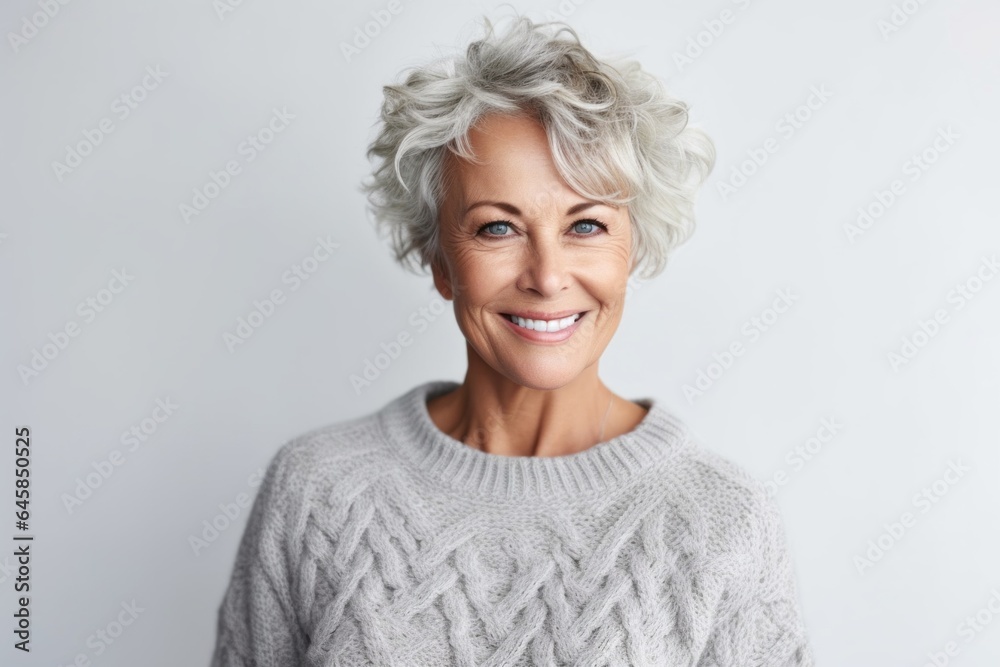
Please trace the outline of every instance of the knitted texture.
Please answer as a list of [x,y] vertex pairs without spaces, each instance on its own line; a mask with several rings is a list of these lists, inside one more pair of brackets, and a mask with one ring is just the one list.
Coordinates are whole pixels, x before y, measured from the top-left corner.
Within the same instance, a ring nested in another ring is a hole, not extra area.
[[575,454],[555,457],[509,457],[483,452],[446,435],[431,421],[426,401],[459,386],[452,381],[430,381],[403,393],[377,412],[307,432],[284,444],[271,460],[241,538],[232,575],[218,612],[212,667],[403,665],[441,666],[606,665],[712,667],[805,667],[814,665],[797,599],[797,586],[779,511],[760,483],[735,464],[705,448],[663,404],[651,398],[636,400],[650,410],[634,430]]

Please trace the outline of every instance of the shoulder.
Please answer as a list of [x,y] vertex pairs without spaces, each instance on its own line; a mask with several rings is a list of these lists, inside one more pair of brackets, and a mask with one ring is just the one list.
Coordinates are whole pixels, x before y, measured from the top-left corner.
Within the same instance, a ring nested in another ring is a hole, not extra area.
[[281,496],[285,502],[304,503],[325,498],[338,483],[372,467],[376,461],[384,457],[385,446],[377,411],[357,417],[328,424],[303,431],[291,437],[279,446],[270,459],[260,491],[274,497]]
[[754,562],[768,549],[782,529],[779,509],[763,483],[748,472],[743,466],[720,454],[688,430],[689,446],[671,471],[669,482],[677,488],[677,496],[687,501],[689,523],[698,534],[704,555],[730,560],[739,559]]
[[768,493],[763,482],[752,476],[744,466],[720,454],[697,436],[689,435],[692,446],[688,448],[687,466],[690,474],[688,482],[692,488],[719,499],[719,503],[713,503],[719,511],[732,513],[742,511],[763,510],[769,503]]

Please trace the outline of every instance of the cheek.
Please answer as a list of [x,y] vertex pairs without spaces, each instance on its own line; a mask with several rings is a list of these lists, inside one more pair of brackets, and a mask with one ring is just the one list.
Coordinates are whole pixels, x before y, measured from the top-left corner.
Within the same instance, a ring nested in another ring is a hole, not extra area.
[[454,262],[454,276],[456,281],[462,288],[462,296],[471,301],[476,302],[491,298],[515,281],[517,276],[517,263],[503,257],[503,253],[494,251],[469,250],[455,255]]
[[619,316],[625,305],[629,279],[628,264],[614,259],[601,267],[595,266],[588,272],[587,289],[600,303],[604,316]]
[[619,247],[608,248],[598,256],[593,257],[588,263],[586,274],[593,278],[590,282],[599,293],[609,298],[616,297],[624,290],[629,279],[631,258],[631,254],[626,248],[623,252]]
[[606,293],[601,297],[602,301],[602,307],[605,317],[616,322],[620,320],[623,313],[625,301],[623,293]]

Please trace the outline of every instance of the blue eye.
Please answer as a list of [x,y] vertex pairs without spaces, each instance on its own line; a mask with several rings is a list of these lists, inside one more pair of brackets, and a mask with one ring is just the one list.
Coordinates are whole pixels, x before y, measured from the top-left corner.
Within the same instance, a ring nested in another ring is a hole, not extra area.
[[[478,231],[480,234],[485,230],[492,227],[503,226],[509,226],[513,224],[508,221],[498,220],[489,222],[480,227]],[[486,236],[505,236],[508,234],[495,234],[491,233]]]
[[[499,231],[495,228],[504,228],[512,226],[512,222],[505,220],[495,220],[484,224],[477,231],[477,235],[484,235],[488,237],[500,238],[512,235],[505,233],[493,233]],[[572,226],[575,228],[581,225],[586,226],[583,232],[578,233],[579,236],[597,236],[596,229],[607,231],[607,226],[603,223],[594,219],[582,219],[574,222]],[[491,232],[483,234],[489,228],[493,228]]]
[[[589,225],[590,227],[602,229],[606,231],[607,229],[606,225],[596,220],[590,219],[587,219],[574,222],[574,226],[579,225]],[[596,233],[585,233],[584,236],[589,236],[596,235]]]

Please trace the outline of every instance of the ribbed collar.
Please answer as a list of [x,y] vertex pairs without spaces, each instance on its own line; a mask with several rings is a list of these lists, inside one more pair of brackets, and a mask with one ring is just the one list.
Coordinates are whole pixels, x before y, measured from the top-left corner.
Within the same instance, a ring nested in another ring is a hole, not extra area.
[[644,398],[634,400],[650,410],[633,430],[574,454],[553,457],[507,456],[483,452],[455,439],[441,431],[430,418],[427,403],[431,398],[456,389],[460,383],[438,379],[421,384],[396,398],[379,411],[379,420],[393,450],[401,456],[406,464],[417,467],[428,477],[454,489],[481,498],[504,500],[554,500],[621,487],[658,463],[664,461],[691,444],[685,425],[656,399]]

